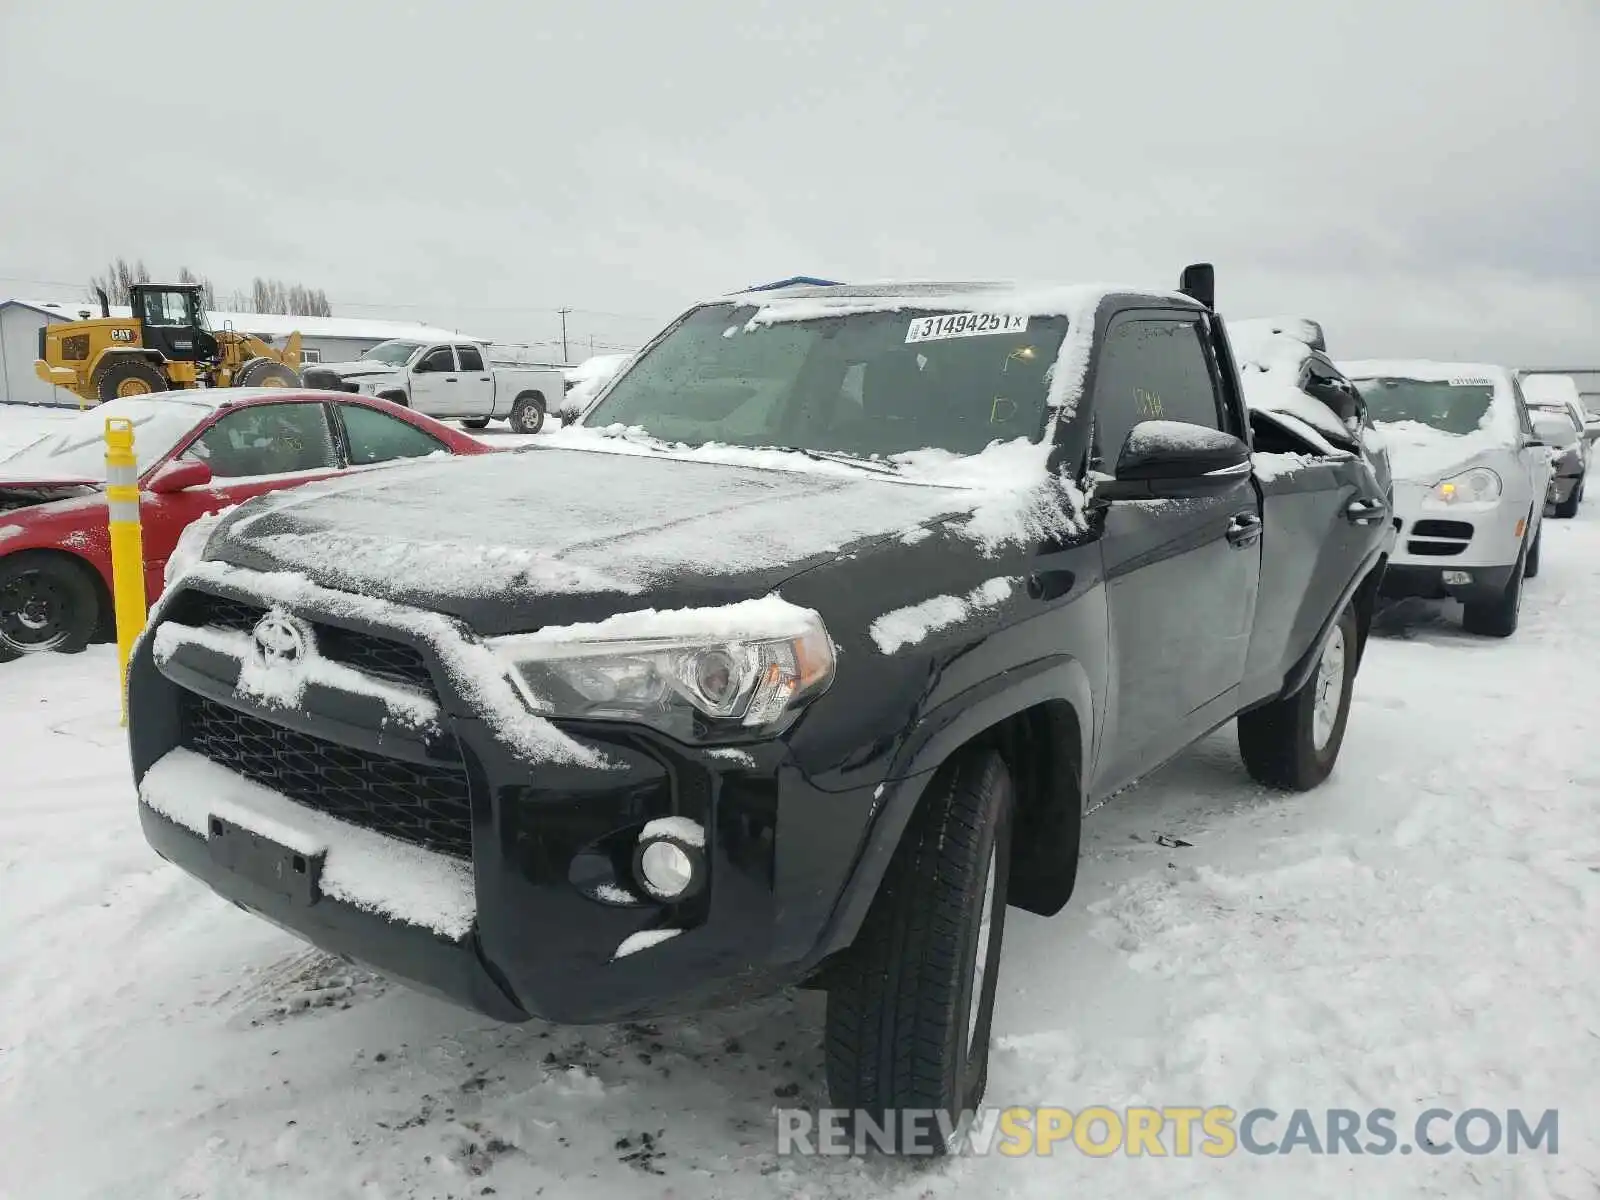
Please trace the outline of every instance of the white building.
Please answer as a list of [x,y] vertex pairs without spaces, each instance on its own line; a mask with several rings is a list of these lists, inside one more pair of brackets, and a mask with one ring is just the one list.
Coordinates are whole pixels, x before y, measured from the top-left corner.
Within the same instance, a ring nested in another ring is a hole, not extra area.
[[[270,314],[209,312],[212,329],[232,328],[280,346],[293,331],[301,333],[303,361],[342,361],[358,358],[363,351],[389,339],[478,341],[487,345],[489,340],[420,324],[358,318],[285,316]],[[0,299],[0,402],[77,406],[78,396],[41,382],[33,371],[39,353],[40,331],[44,325],[100,316],[98,303]],[[124,306],[111,306],[112,317],[130,318],[131,310]]]

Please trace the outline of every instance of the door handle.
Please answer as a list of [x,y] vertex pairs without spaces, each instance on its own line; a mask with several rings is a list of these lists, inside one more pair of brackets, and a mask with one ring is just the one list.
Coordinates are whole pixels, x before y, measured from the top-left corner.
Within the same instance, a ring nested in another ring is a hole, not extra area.
[[1030,598],[1036,600],[1052,600],[1068,594],[1073,588],[1075,581],[1075,573],[1069,570],[1045,570],[1030,574],[1027,580],[1026,589]]
[[1387,514],[1388,506],[1382,500],[1368,499],[1358,499],[1351,502],[1345,510],[1345,515],[1350,522],[1357,525],[1369,525],[1379,522]]
[[492,381],[490,376],[482,376],[484,377],[479,377],[479,381],[488,382]]
[[1229,522],[1226,533],[1227,540],[1234,547],[1241,548],[1254,544],[1260,537],[1262,529],[1261,518],[1253,512],[1243,512],[1235,515]]
[[457,377],[446,377],[444,381],[449,382],[456,382],[458,381]]

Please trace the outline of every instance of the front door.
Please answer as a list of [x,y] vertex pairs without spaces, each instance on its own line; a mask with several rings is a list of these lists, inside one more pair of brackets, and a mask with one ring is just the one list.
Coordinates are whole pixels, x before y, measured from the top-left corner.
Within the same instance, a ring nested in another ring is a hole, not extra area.
[[[1107,589],[1110,662],[1106,724],[1098,752],[1095,794],[1105,794],[1153,768],[1214,723],[1242,682],[1260,568],[1260,506],[1250,474],[1243,471],[1226,489],[1183,500],[1117,500],[1104,505],[1101,543]],[[1091,468],[1114,476],[1116,456],[1132,428],[1144,420],[1178,421],[1239,434],[1220,399],[1215,372],[1199,319],[1175,312],[1123,314],[1112,323],[1101,349],[1092,401]]]
[[228,410],[199,432],[180,455],[205,462],[213,472],[212,484],[165,495],[141,494],[141,519],[147,593],[152,599],[162,591],[166,566],[185,527],[197,519],[268,492],[333,474],[342,468],[325,406],[318,402],[289,402],[253,405]]
[[433,416],[455,416],[460,414],[461,394],[461,380],[453,349],[449,346],[440,346],[426,352],[410,372],[410,386],[411,405],[416,411]]
[[194,294],[188,291],[147,289],[135,291],[135,315],[141,323],[141,341],[146,348],[158,350],[170,361],[191,362],[208,357],[202,341],[211,342],[210,334],[203,334]]

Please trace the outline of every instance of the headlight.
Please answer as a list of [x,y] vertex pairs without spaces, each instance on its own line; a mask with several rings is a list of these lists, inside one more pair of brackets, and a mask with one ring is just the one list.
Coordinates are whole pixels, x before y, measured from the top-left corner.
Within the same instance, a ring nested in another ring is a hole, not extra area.
[[1488,502],[1499,499],[1502,491],[1502,481],[1496,473],[1486,468],[1478,467],[1448,478],[1435,485],[1428,496],[1431,500],[1447,505]]
[[[787,725],[802,706],[829,686],[836,666],[833,645],[817,614],[785,605],[793,615],[784,628],[763,636],[714,636],[689,629],[676,635],[663,629],[657,637],[605,637],[606,622],[570,632],[558,629],[492,639],[489,644],[508,665],[529,707],[542,715],[560,718],[625,721],[645,724],[684,741],[773,734]],[[658,627],[675,617],[694,618],[694,609],[678,614],[649,614]]]

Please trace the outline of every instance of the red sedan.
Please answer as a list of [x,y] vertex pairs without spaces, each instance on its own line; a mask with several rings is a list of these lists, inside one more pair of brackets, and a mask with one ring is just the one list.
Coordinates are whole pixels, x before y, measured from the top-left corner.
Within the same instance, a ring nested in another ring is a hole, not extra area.
[[111,564],[105,499],[104,433],[106,418],[125,417],[133,422],[141,488],[141,516],[147,598],[153,601],[162,589],[165,566],[184,528],[196,519],[264,493],[404,459],[439,453],[473,455],[492,452],[491,447],[453,428],[383,399],[352,394],[274,388],[193,390],[116,399],[89,410],[68,425],[0,461],[0,661],[39,651],[80,649],[97,633],[112,630]]

